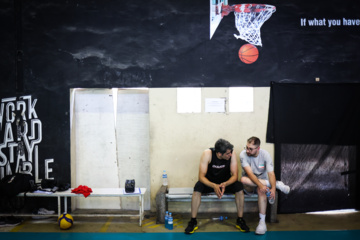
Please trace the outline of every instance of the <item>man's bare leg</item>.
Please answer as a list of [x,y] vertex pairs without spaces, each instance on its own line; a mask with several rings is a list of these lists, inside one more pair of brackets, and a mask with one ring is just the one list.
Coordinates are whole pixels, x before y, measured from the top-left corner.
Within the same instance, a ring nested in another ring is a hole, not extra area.
[[201,202],[201,193],[196,191],[194,191],[192,196],[191,209],[191,217],[192,217],[188,224],[188,225],[185,230],[185,234],[191,234],[195,232],[198,229],[196,217],[197,217],[198,210],[200,206]]
[[[253,187],[257,187],[257,185],[253,182],[249,179],[251,178],[245,177],[241,177],[241,181],[243,184],[244,185],[250,186]],[[257,179],[265,186],[269,185],[268,184],[268,181],[267,181],[263,179]]]
[[197,216],[198,210],[200,206],[201,202],[201,193],[199,192],[194,191],[192,196],[191,209],[191,216],[192,218],[196,218]]
[[258,198],[259,216],[260,220],[258,225],[255,231],[255,235],[256,234],[262,235],[266,233],[267,229],[265,221],[266,216],[267,198],[266,194],[258,190]]
[[235,193],[235,202],[236,204],[238,217],[242,218],[243,217],[244,205],[244,192],[242,191],[240,191]]
[[259,213],[262,214],[266,215],[267,202],[267,198],[266,194],[261,192],[258,189],[257,193],[258,191],[258,201]]
[[238,217],[236,221],[236,228],[237,228],[242,232],[249,232],[250,230],[245,221],[243,218],[244,206],[244,192],[243,190],[235,193],[235,202],[236,204]]
[[[266,213],[267,202],[267,198],[266,193],[261,192],[258,187],[257,191],[258,195],[258,202],[259,214],[260,220],[258,225],[255,231],[255,234],[259,234],[262,235],[266,233],[267,229],[265,221]],[[243,182],[244,187],[248,187],[252,188],[258,186],[252,182],[248,177],[242,177],[241,180],[242,184]],[[268,185],[266,180],[260,179],[259,180],[262,184],[266,186]]]

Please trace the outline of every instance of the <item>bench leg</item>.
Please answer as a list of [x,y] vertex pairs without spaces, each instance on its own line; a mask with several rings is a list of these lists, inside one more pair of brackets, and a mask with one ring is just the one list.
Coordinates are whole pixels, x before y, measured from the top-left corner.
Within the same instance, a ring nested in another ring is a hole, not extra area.
[[167,207],[166,195],[167,191],[167,186],[161,186],[161,187],[157,193],[156,196],[156,223],[159,224],[163,224],[165,223],[164,218],[165,220],[165,214]]

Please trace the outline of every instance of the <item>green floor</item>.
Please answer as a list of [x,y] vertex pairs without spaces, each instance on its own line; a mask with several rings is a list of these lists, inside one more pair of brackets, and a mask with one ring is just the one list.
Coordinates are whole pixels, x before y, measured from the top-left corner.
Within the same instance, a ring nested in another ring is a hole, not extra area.
[[91,240],[119,240],[117,239],[126,240],[138,240],[142,239],[151,240],[186,240],[191,239],[208,240],[231,239],[235,239],[240,238],[244,240],[280,240],[284,239],[299,240],[317,240],[321,239],[332,240],[351,240],[360,238],[360,230],[348,230],[344,231],[272,231],[260,236],[249,233],[229,232],[204,232],[188,235],[176,232],[166,233],[78,233],[73,233],[69,232],[65,233],[10,233],[6,232],[0,234],[1,239],[6,240],[10,239],[15,240],[37,240],[41,239],[43,240],[47,239],[56,240],[78,240],[82,239]]
[[[4,227],[0,228],[0,232],[15,232],[19,233],[38,232],[73,233],[77,232],[84,233],[183,233],[189,219],[189,215],[177,214],[174,215],[174,230],[167,230],[163,224],[157,224],[155,215],[149,213],[146,215],[141,228],[137,218],[100,218],[88,217],[74,218],[74,226],[68,230],[60,230],[57,224],[57,218],[51,218],[39,220],[35,220],[30,217],[26,218],[22,224],[14,227]],[[275,231],[306,231],[329,230],[360,230],[360,212],[336,214],[331,215],[325,214],[278,214],[278,223],[267,223],[268,232]],[[195,233],[208,232],[237,232],[235,225],[235,216],[227,216],[230,218],[222,222],[210,220],[213,217],[218,217],[218,215],[199,215],[198,221],[199,230]],[[257,214],[245,214],[244,216],[247,223],[253,233],[258,223],[258,218]]]

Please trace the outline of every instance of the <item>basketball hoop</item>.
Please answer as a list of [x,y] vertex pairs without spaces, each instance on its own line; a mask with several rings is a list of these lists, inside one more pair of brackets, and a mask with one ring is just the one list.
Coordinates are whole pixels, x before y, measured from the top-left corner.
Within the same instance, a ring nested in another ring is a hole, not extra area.
[[246,41],[251,44],[259,46],[263,46],[262,45],[260,34],[260,29],[264,22],[267,21],[276,10],[275,6],[263,4],[239,4],[234,6],[235,22],[236,27],[239,32],[239,35],[233,34],[237,39],[241,38],[241,39]]

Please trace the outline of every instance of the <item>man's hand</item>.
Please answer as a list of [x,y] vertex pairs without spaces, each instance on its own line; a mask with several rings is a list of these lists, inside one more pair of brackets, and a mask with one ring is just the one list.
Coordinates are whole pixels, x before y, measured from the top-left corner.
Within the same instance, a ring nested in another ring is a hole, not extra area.
[[268,189],[265,185],[260,184],[258,185],[258,189],[261,193],[265,193],[265,195]]
[[275,199],[275,194],[276,188],[273,189],[271,188],[272,189],[268,188],[270,192],[270,197],[271,199]]
[[225,182],[224,182],[220,184],[221,193],[221,197],[224,195],[225,189],[227,185]]
[[215,193],[219,199],[221,199],[225,190],[225,186],[223,186],[223,182],[222,184],[214,184],[214,187],[213,188]]

